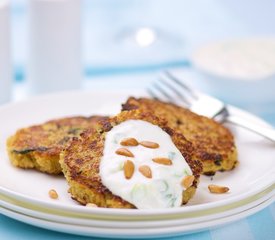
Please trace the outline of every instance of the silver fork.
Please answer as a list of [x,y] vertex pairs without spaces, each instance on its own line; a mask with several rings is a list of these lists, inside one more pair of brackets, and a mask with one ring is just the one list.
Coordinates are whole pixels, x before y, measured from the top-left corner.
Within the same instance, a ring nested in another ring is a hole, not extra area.
[[162,100],[167,100],[176,104],[184,106],[188,108],[192,111],[196,113],[213,119],[221,123],[228,122],[237,125],[260,135],[274,142],[275,142],[275,129],[261,126],[243,118],[239,116],[231,114],[226,104],[216,98],[210,96],[202,93],[193,89],[192,88],[169,72],[165,71],[160,77],[160,80],[154,83],[151,87],[147,89],[149,94],[153,97]]

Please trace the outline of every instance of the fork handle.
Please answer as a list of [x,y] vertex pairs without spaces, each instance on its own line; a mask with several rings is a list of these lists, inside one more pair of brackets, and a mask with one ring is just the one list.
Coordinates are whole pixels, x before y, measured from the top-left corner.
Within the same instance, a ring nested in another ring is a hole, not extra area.
[[241,117],[232,115],[229,115],[226,119],[227,122],[234,124],[249,130],[257,134],[258,134],[267,139],[270,140],[275,143],[275,129],[270,128],[261,126],[260,125],[249,121]]

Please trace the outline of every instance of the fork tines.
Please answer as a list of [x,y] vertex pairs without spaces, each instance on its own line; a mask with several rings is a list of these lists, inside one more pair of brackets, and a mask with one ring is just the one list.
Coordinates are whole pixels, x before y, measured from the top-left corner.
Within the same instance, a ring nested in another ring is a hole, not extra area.
[[157,81],[153,83],[151,87],[147,89],[147,92],[153,97],[160,100],[171,101],[169,102],[177,103],[184,106],[189,107],[191,106],[192,102],[198,98],[195,91],[172,74],[170,72],[166,71],[160,75],[158,80]]

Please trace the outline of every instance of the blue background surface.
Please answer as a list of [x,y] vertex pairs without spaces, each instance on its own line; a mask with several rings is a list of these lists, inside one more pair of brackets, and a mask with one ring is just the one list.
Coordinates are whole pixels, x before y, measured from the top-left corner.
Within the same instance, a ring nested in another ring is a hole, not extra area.
[[[156,73],[162,69],[167,68],[182,69],[189,65],[190,54],[199,46],[208,42],[225,39],[255,36],[269,36],[275,34],[275,1],[269,0],[248,0],[236,1],[198,0],[194,1],[185,0],[83,0],[83,56],[85,79],[84,88],[104,88],[108,82],[108,87],[119,86],[123,88],[143,88],[154,78]],[[275,240],[275,202],[268,207],[254,215],[236,222],[217,228],[212,228],[206,231],[169,239],[216,240],[222,239],[263,240]],[[15,84],[15,99],[21,99],[24,94],[24,83],[27,76],[26,67],[28,47],[27,40],[27,17],[25,0],[12,0],[12,41]],[[17,239],[46,239],[97,239],[71,235],[45,230],[22,223],[0,215],[0,239]],[[160,37],[156,44],[146,49],[141,49],[131,40],[131,33],[140,26],[152,27]],[[275,126],[275,110],[274,103],[270,103],[269,111],[260,111],[240,102],[239,105],[261,116]]]

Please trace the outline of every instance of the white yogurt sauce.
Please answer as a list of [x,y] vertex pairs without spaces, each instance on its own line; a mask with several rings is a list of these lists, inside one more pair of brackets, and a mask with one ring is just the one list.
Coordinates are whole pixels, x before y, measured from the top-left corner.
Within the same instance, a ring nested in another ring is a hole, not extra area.
[[244,80],[258,80],[267,78],[275,74],[275,38],[267,38],[265,39],[248,39],[222,42],[211,44],[201,48],[194,54],[193,59],[194,64],[199,68],[210,73],[230,78],[234,78]]
[[[174,144],[168,134],[159,127],[143,120],[127,120],[111,129],[106,135],[104,150],[100,165],[100,176],[103,184],[114,194],[131,203],[140,209],[161,208],[177,207],[181,205],[182,201],[182,192],[184,189],[181,184],[182,179],[187,175],[192,175],[192,171],[184,158]],[[127,157],[119,155],[115,153],[117,149],[122,147],[119,142],[126,138],[135,138],[138,142],[145,141],[151,141],[159,144],[159,148],[154,149],[145,147],[141,145],[135,146],[125,147],[133,153],[135,157]],[[130,179],[126,179],[124,175],[123,167],[125,160],[131,160],[135,166],[134,174]],[[152,178],[147,178],[140,173],[138,168],[143,165],[149,166],[152,172]],[[172,165],[164,165],[153,162],[152,158],[163,157],[172,159]]]

